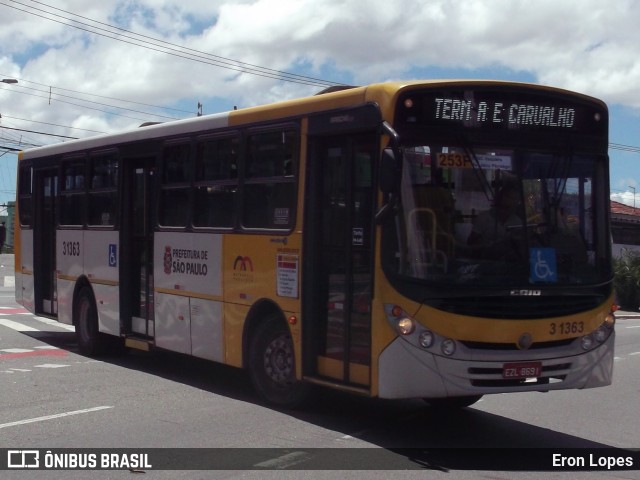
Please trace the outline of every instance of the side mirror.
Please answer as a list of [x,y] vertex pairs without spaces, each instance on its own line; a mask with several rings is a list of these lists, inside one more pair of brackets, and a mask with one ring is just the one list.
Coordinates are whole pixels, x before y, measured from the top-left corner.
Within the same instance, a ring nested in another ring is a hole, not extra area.
[[397,159],[394,150],[390,148],[385,148],[381,157],[379,173],[380,183],[380,188],[383,193],[391,194],[398,192],[401,178],[400,159]]

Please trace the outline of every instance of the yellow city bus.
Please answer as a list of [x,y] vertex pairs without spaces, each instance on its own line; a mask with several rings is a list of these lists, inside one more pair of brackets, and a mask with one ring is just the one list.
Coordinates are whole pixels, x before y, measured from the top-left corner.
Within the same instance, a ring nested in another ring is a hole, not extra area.
[[485,394],[599,387],[611,384],[614,353],[614,313],[609,229],[608,110],[603,102],[577,93],[542,86],[492,81],[425,81],[339,88],[306,98],[166,123],[28,150],[19,154],[16,229],[16,299],[30,311],[75,326],[80,351],[92,356],[125,346],[140,349],[159,348],[247,369],[258,393],[270,403],[292,408],[308,397],[311,385],[319,385],[379,398],[423,398],[433,405],[467,407]]

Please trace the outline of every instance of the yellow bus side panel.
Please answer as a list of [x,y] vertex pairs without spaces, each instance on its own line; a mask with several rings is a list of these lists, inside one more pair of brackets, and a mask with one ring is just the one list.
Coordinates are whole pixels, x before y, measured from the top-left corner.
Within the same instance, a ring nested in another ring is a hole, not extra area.
[[[338,360],[327,357],[319,356],[317,359],[317,371],[320,375],[338,380],[342,380],[344,372],[344,367],[343,362]],[[349,363],[349,377],[348,382],[365,386],[370,384],[370,367],[367,365],[353,363]]]
[[244,323],[248,313],[249,307],[245,305],[231,304],[226,303],[224,307],[224,332],[225,358],[224,363],[231,366],[242,367],[242,343]]
[[267,300],[276,305],[283,313],[285,320],[294,315],[299,323],[291,328],[296,354],[297,373],[301,371],[300,347],[301,343],[299,324],[300,320],[301,268],[301,235],[296,234],[277,236],[243,234],[245,235],[225,235],[223,239],[224,262],[223,266],[225,313],[225,342],[226,348],[225,363],[235,366],[242,366],[242,338],[246,319],[251,307],[258,302]]
[[300,279],[301,261],[301,235],[294,234],[287,236],[248,235],[228,235],[224,237],[224,263],[223,267],[224,289],[224,301],[228,303],[237,303],[251,306],[260,299],[271,299],[284,312],[298,313],[301,289]]

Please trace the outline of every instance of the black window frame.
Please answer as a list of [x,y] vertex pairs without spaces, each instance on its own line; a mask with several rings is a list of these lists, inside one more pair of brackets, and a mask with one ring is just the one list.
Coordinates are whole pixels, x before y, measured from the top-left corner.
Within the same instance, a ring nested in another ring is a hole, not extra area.
[[[223,133],[204,135],[197,138],[195,147],[194,168],[192,223],[194,230],[214,230],[231,231],[236,228],[238,221],[238,195],[240,188],[240,178],[239,171],[243,156],[242,151],[243,139],[240,131],[228,131]],[[205,149],[207,145],[231,142],[230,153],[235,149],[235,155],[228,155],[225,160],[229,163],[218,164],[223,168],[215,178],[208,178],[205,171]],[[212,205],[206,199],[207,194],[211,195]],[[221,201],[219,206],[215,204],[219,197]],[[206,215],[208,221],[200,221]],[[214,208],[220,208],[219,213]]]
[[[160,183],[158,194],[157,224],[160,229],[183,231],[191,227],[192,221],[192,193],[194,162],[193,138],[179,138],[165,141],[162,147],[160,158]],[[182,163],[182,177],[178,177],[179,169],[168,169],[170,158],[167,152],[176,148],[186,148],[187,156],[186,161]],[[184,222],[164,223],[169,219],[178,218],[181,212],[185,213]],[[169,212],[175,217],[169,217]],[[181,202],[180,196],[184,197]]]
[[[67,229],[82,229],[86,226],[87,218],[87,156],[84,152],[80,155],[72,155],[61,158],[60,166],[57,214],[58,226]],[[78,223],[66,223],[67,215],[77,215]],[[69,176],[67,173],[68,166],[75,170],[75,175]],[[80,177],[83,183],[79,185]],[[66,180],[73,178],[70,182]]]
[[[275,232],[281,234],[291,232],[295,226],[297,214],[298,177],[301,141],[299,124],[294,123],[287,123],[247,129],[244,141],[245,151],[243,158],[241,173],[242,181],[241,187],[242,193],[239,220],[239,229],[245,232]],[[277,136],[284,135],[292,142],[281,142],[280,157],[276,162],[282,160],[281,164],[274,164],[271,170],[264,169],[270,165],[258,165],[263,169],[254,168],[257,164],[254,157],[258,151],[259,144],[253,144],[252,140],[259,137]],[[277,198],[283,194],[289,199]],[[287,187],[292,190],[286,192]],[[263,208],[267,210],[255,210]]]
[[[20,225],[22,229],[33,229],[33,206],[34,168],[32,162],[20,162],[18,169],[18,214]],[[28,182],[25,177],[26,172],[28,172]]]
[[[100,229],[113,230],[118,226],[120,213],[119,212],[119,190],[121,162],[118,150],[113,149],[90,152],[88,159],[88,168],[89,170],[87,180],[88,199],[87,204],[87,226],[91,229]],[[114,160],[115,165],[115,171],[109,174],[96,175],[96,165],[98,161],[104,159]],[[100,210],[104,213],[109,214],[108,222],[104,222],[105,217],[102,214],[100,223],[93,223],[93,208],[101,205]],[[96,202],[100,197],[110,199],[106,202]]]

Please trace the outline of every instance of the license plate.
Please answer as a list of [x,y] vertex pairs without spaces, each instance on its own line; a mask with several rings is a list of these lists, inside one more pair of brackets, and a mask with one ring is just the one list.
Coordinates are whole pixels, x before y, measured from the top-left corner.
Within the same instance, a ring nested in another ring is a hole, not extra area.
[[542,370],[542,366],[541,362],[529,362],[525,363],[508,363],[503,365],[502,377],[506,379],[522,379],[540,377]]

